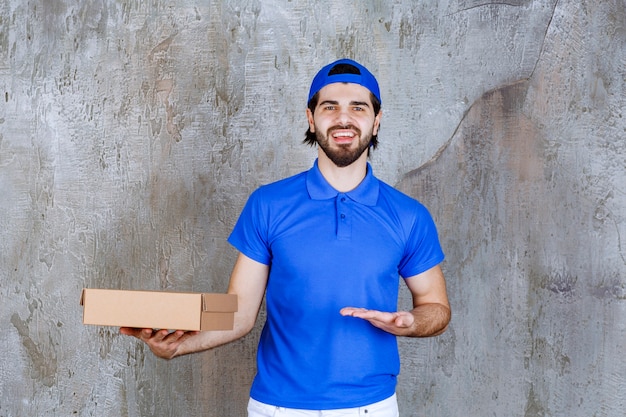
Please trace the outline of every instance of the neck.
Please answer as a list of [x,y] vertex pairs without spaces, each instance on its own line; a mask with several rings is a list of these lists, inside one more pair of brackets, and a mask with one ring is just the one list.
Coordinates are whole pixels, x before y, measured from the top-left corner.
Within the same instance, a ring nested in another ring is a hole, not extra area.
[[340,192],[348,192],[356,188],[362,181],[365,177],[367,172],[367,151],[361,157],[350,165],[345,167],[339,167],[332,162],[324,153],[320,148],[318,154],[318,166],[323,176],[333,188]]

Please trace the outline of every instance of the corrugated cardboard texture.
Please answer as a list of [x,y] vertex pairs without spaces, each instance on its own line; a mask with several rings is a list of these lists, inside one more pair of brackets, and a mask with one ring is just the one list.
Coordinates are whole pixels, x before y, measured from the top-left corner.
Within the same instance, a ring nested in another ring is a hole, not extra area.
[[234,313],[237,309],[237,296],[230,294],[218,294],[144,291],[97,289],[84,289],[80,300],[83,307],[83,323],[94,325],[181,330],[231,330],[234,322]]

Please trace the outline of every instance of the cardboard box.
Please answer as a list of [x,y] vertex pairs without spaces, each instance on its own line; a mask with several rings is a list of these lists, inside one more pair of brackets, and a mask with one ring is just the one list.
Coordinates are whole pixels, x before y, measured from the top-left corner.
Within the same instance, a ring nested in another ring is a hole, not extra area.
[[83,307],[83,323],[94,325],[178,330],[232,330],[234,322],[234,313],[237,309],[237,296],[232,294],[196,293],[96,289],[85,288],[82,292],[80,303]]

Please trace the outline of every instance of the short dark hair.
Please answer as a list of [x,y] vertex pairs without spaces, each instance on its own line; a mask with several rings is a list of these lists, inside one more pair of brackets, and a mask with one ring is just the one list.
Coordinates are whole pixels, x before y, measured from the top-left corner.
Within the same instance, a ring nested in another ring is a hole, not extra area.
[[[340,63],[336,65],[329,71],[329,75],[340,74],[355,74],[359,75],[361,74],[358,68],[350,64]],[[315,133],[311,132],[310,128],[307,129],[303,143],[313,146],[317,143]],[[370,98],[372,103],[375,116],[380,112],[381,104],[374,94],[370,92]],[[319,92],[309,99],[308,107],[312,114],[313,114],[318,102],[319,96]],[[373,135],[370,142],[370,148],[376,149],[378,142],[377,135]]]

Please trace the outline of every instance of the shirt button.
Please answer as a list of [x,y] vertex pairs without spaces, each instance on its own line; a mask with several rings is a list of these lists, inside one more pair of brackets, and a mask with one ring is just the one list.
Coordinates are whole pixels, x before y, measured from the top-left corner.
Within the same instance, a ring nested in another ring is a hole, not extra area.
[[341,214],[341,218],[344,219],[346,218],[346,215],[345,214]]

